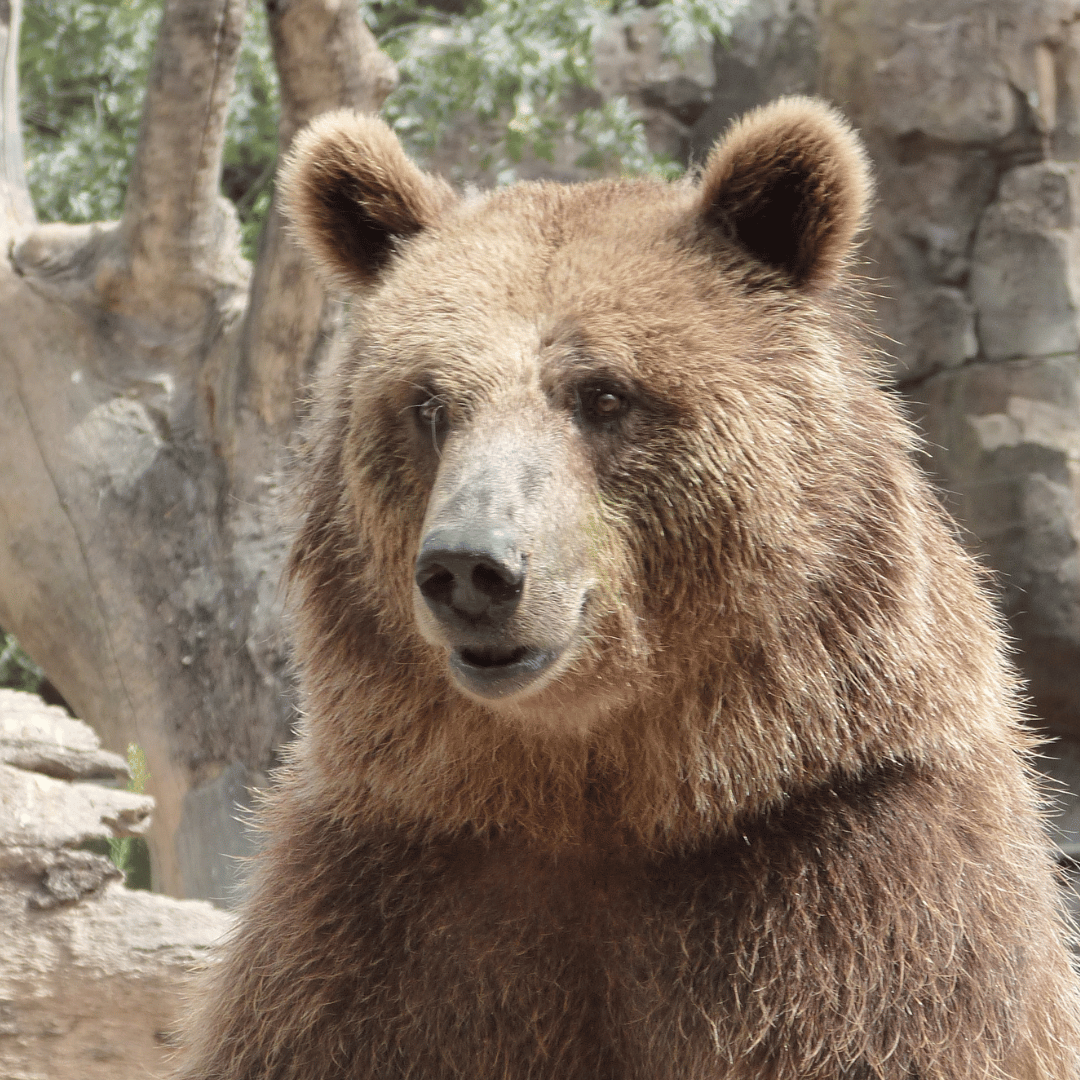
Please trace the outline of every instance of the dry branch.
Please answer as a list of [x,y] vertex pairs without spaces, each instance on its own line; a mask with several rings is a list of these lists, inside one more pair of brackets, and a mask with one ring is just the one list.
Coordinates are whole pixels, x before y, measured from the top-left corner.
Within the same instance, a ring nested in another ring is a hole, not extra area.
[[[0,259],[0,623],[15,632],[78,713],[116,750],[135,740],[146,750],[157,807],[151,841],[156,884],[175,895],[227,898],[248,842],[235,810],[267,779],[293,718],[278,585],[285,541],[276,494],[280,469],[302,410],[303,387],[333,328],[332,309],[273,214],[254,275],[240,256],[235,219],[218,192],[224,125],[244,14],[243,0],[167,0],[123,222],[116,224],[35,226],[17,148],[16,92],[10,72],[4,86],[0,235],[19,240]],[[300,0],[269,7],[283,98],[282,143],[314,113],[330,107],[376,108],[393,83],[393,72],[348,0]],[[19,4],[0,0],[0,44],[11,56]]]

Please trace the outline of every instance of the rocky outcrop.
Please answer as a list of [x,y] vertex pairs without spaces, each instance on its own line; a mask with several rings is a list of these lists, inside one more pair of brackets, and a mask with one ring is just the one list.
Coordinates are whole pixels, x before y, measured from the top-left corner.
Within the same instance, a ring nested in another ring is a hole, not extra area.
[[1080,330],[1080,4],[1075,0],[973,2],[969,0],[828,0],[820,5],[821,89],[849,113],[868,141],[878,178],[879,197],[868,245],[869,273],[877,279],[877,321],[895,381],[907,395],[927,435],[928,463],[972,548],[997,575],[1037,722],[1059,737],[1080,741]]
[[187,975],[205,957],[208,946],[229,927],[230,916],[204,902],[179,900],[124,888],[121,874],[108,859],[84,848],[89,841],[140,834],[149,824],[153,799],[103,784],[127,779],[126,761],[106,751],[90,728],[30,694],[0,689],[0,1076],[5,1080],[124,1080],[163,1073]]

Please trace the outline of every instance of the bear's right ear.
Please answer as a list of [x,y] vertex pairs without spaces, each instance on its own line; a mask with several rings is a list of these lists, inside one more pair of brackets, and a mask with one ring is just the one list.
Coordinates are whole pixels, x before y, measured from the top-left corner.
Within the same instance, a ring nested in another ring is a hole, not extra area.
[[804,97],[788,97],[754,111],[735,123],[711,154],[703,170],[698,214],[708,230],[735,244],[797,288],[812,290],[831,286],[853,249],[855,237],[865,218],[873,188],[868,158],[860,140],[842,116],[824,102]]
[[297,136],[279,178],[286,215],[291,219],[296,236],[326,276],[338,284],[354,287],[371,283],[394,251],[397,242],[432,226],[457,197],[443,179],[422,172],[407,156],[393,131],[379,118],[350,111],[341,111],[321,116]]

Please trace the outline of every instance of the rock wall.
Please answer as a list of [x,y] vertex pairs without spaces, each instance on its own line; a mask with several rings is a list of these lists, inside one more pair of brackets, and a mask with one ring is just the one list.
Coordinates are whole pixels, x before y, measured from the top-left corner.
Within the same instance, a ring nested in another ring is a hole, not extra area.
[[881,284],[878,314],[897,382],[910,398],[927,434],[930,466],[973,548],[996,573],[1037,718],[1054,734],[1080,740],[1080,575],[1077,488],[1080,435],[1080,5],[1073,0],[966,0],[825,0],[821,7],[822,89],[848,111],[868,139],[879,179],[879,200],[868,251]]
[[187,975],[230,924],[230,916],[202,901],[182,901],[122,887],[120,873],[109,860],[83,848],[88,841],[139,834],[149,825],[152,799],[106,785],[127,779],[127,765],[119,756],[102,750],[97,736],[87,726],[30,694],[0,689],[0,1077],[4,1080],[129,1080],[163,1073]]

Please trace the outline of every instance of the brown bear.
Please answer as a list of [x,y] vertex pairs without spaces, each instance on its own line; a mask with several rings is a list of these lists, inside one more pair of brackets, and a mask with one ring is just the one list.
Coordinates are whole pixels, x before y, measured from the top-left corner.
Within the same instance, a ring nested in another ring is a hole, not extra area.
[[282,184],[299,239],[332,280],[351,291],[353,331],[319,394],[290,569],[306,720],[263,819],[268,836],[237,928],[189,1026],[180,1077],[202,1080],[1022,1080],[1080,1078],[1080,1007],[1014,679],[985,586],[912,459],[914,438],[875,366],[851,256],[871,191],[866,156],[851,129],[826,105],[795,97],[737,122],[697,176],[679,183],[617,178],[573,186],[534,182],[463,199],[415,166],[380,120],[352,114],[325,116],[298,139]]

